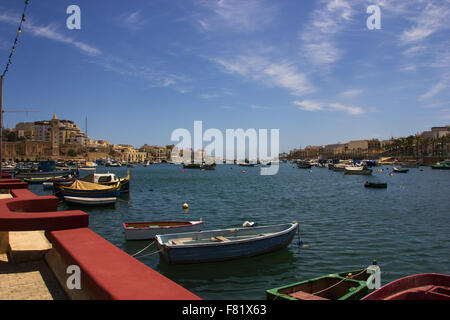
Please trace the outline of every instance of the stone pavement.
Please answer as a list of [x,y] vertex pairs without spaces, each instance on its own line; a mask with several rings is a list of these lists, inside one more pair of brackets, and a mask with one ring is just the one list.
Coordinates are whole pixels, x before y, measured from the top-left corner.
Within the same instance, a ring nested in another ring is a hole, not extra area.
[[[68,297],[43,258],[43,255],[36,254],[38,247],[35,241],[43,234],[39,232],[21,233],[10,233],[11,247],[17,247],[18,251],[21,251],[20,259],[11,260],[14,255],[14,251],[10,254],[0,254],[0,300],[66,300]],[[43,251],[48,250],[47,243],[43,242]],[[27,248],[30,254],[27,260]]]

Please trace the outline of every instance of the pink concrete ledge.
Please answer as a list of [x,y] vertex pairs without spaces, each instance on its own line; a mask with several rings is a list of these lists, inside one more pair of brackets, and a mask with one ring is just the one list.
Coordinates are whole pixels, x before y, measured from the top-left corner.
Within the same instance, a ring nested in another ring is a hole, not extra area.
[[171,280],[165,277],[129,255],[88,228],[76,229],[46,232],[46,236],[67,265],[76,265],[80,266],[82,283],[86,286],[96,299],[107,300],[200,300],[200,298]]
[[[63,229],[87,227],[89,222],[89,218],[88,214],[80,210],[64,211],[57,211],[58,202],[58,198],[51,196],[38,196],[27,189],[15,189],[15,183],[4,183],[7,187],[4,189],[10,189],[13,198],[0,200],[0,231],[23,231],[46,230],[59,230]],[[0,190],[2,184],[0,179]]]

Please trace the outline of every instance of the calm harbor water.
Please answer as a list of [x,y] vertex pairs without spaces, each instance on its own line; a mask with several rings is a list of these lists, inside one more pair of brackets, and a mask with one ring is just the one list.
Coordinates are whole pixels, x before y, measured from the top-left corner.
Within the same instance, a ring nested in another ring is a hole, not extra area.
[[[429,167],[411,168],[407,174],[395,173],[391,177],[392,166],[374,167],[372,177],[347,175],[322,168],[298,169],[291,164],[281,164],[278,174],[273,176],[261,176],[259,167],[241,167],[233,165],[218,165],[215,171],[184,169],[179,165],[161,164],[147,167],[138,166],[131,169],[131,191],[129,196],[122,196],[114,208],[83,208],[90,216],[90,228],[129,254],[133,254],[148,245],[151,241],[125,241],[122,226],[122,222],[132,222],[162,220],[203,220],[207,229],[238,227],[246,220],[265,225],[298,221],[300,225],[300,238],[306,247],[297,246],[297,236],[288,247],[272,253],[255,257],[223,262],[182,265],[168,265],[159,260],[159,254],[138,258],[144,263],[205,299],[265,299],[265,290],[325,274],[344,271],[367,266],[375,259],[380,267],[382,284],[413,274],[431,272],[450,274],[450,171],[433,170]],[[366,189],[363,183],[367,181],[388,182],[388,189]],[[128,168],[112,168],[98,167],[97,172],[114,172],[123,178]],[[29,189],[38,194],[49,194],[39,185],[31,185]],[[154,245],[142,254],[154,253],[158,248]],[[184,202],[190,204],[187,212],[181,208]],[[60,203],[60,210],[68,209],[65,203]]]

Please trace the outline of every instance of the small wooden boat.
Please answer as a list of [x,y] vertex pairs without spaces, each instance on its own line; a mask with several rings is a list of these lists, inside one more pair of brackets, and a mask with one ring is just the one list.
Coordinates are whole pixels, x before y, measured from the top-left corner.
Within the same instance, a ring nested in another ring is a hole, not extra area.
[[450,161],[441,161],[443,162],[439,162],[432,166],[432,170],[433,169],[450,170]]
[[393,167],[393,172],[400,173],[406,173],[410,170],[408,169],[404,169]]
[[336,172],[343,172],[345,171],[345,167],[349,165],[347,164],[335,164],[333,165],[332,166],[332,170]]
[[301,161],[297,163],[297,167],[300,169],[309,169],[313,166],[308,162],[306,161]]
[[76,170],[59,170],[61,171],[43,172],[22,172],[15,174],[15,178],[21,179],[28,178],[49,178],[62,177],[66,177],[70,175],[74,176]]
[[239,166],[250,167],[254,167],[258,165],[258,163],[253,163],[246,162],[242,163],[239,163]]
[[387,183],[375,182],[371,182],[365,181],[367,182],[363,185],[367,188],[387,188]]
[[450,300],[450,276],[441,274],[431,273],[424,274],[421,274],[405,277],[387,284],[361,299],[362,300]]
[[120,195],[120,184],[118,183],[112,186],[108,186],[76,180],[69,186],[59,185],[59,191],[62,196],[87,197],[90,198],[103,198],[116,197]]
[[126,193],[128,193],[130,188],[130,173],[128,169],[127,171],[127,176],[124,178],[119,178],[113,173],[108,172],[106,173],[93,173],[84,177],[78,180],[104,185],[107,186],[115,186],[118,182],[120,186],[120,190],[121,194]]
[[[43,184],[45,182],[51,182],[53,178],[51,177],[35,177],[31,178],[23,178],[23,181],[28,183],[29,184]],[[54,177],[57,178],[62,178],[60,177]]]
[[351,167],[353,166],[346,166],[344,172],[344,174],[361,175],[372,175],[372,169],[369,169],[365,167],[361,166]]
[[203,228],[203,223],[200,219],[200,221],[164,221],[142,222],[135,222],[123,223],[123,226],[126,240],[139,240],[154,239],[156,235],[161,234],[180,233],[194,231],[199,231]]
[[368,289],[367,282],[370,274],[366,268],[346,272],[331,274],[276,288],[272,289],[266,290],[266,295],[268,300],[359,300],[374,290]]
[[191,263],[221,261],[253,256],[270,252],[286,246],[291,242],[298,229],[298,222],[269,226],[236,228],[194,232],[180,233],[164,235],[156,235],[156,241],[158,246],[160,258],[170,264]]
[[204,163],[203,165],[202,163],[201,169],[208,170],[215,170],[216,168],[216,163],[208,164]]
[[188,169],[201,169],[201,164],[197,163],[185,163],[184,165],[183,163],[183,168]]
[[77,197],[69,196],[64,196],[64,199],[67,203],[76,205],[91,206],[104,206],[116,204],[115,203],[117,199],[116,197],[98,198]]

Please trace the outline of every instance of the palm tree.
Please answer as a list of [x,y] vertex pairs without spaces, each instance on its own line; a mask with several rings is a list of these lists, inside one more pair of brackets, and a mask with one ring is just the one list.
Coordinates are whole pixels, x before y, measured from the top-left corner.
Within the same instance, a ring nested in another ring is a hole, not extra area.
[[415,140],[415,153],[416,157],[419,157],[419,145],[421,148],[421,144],[423,143],[423,141],[422,137],[418,134],[416,134],[414,138]]

